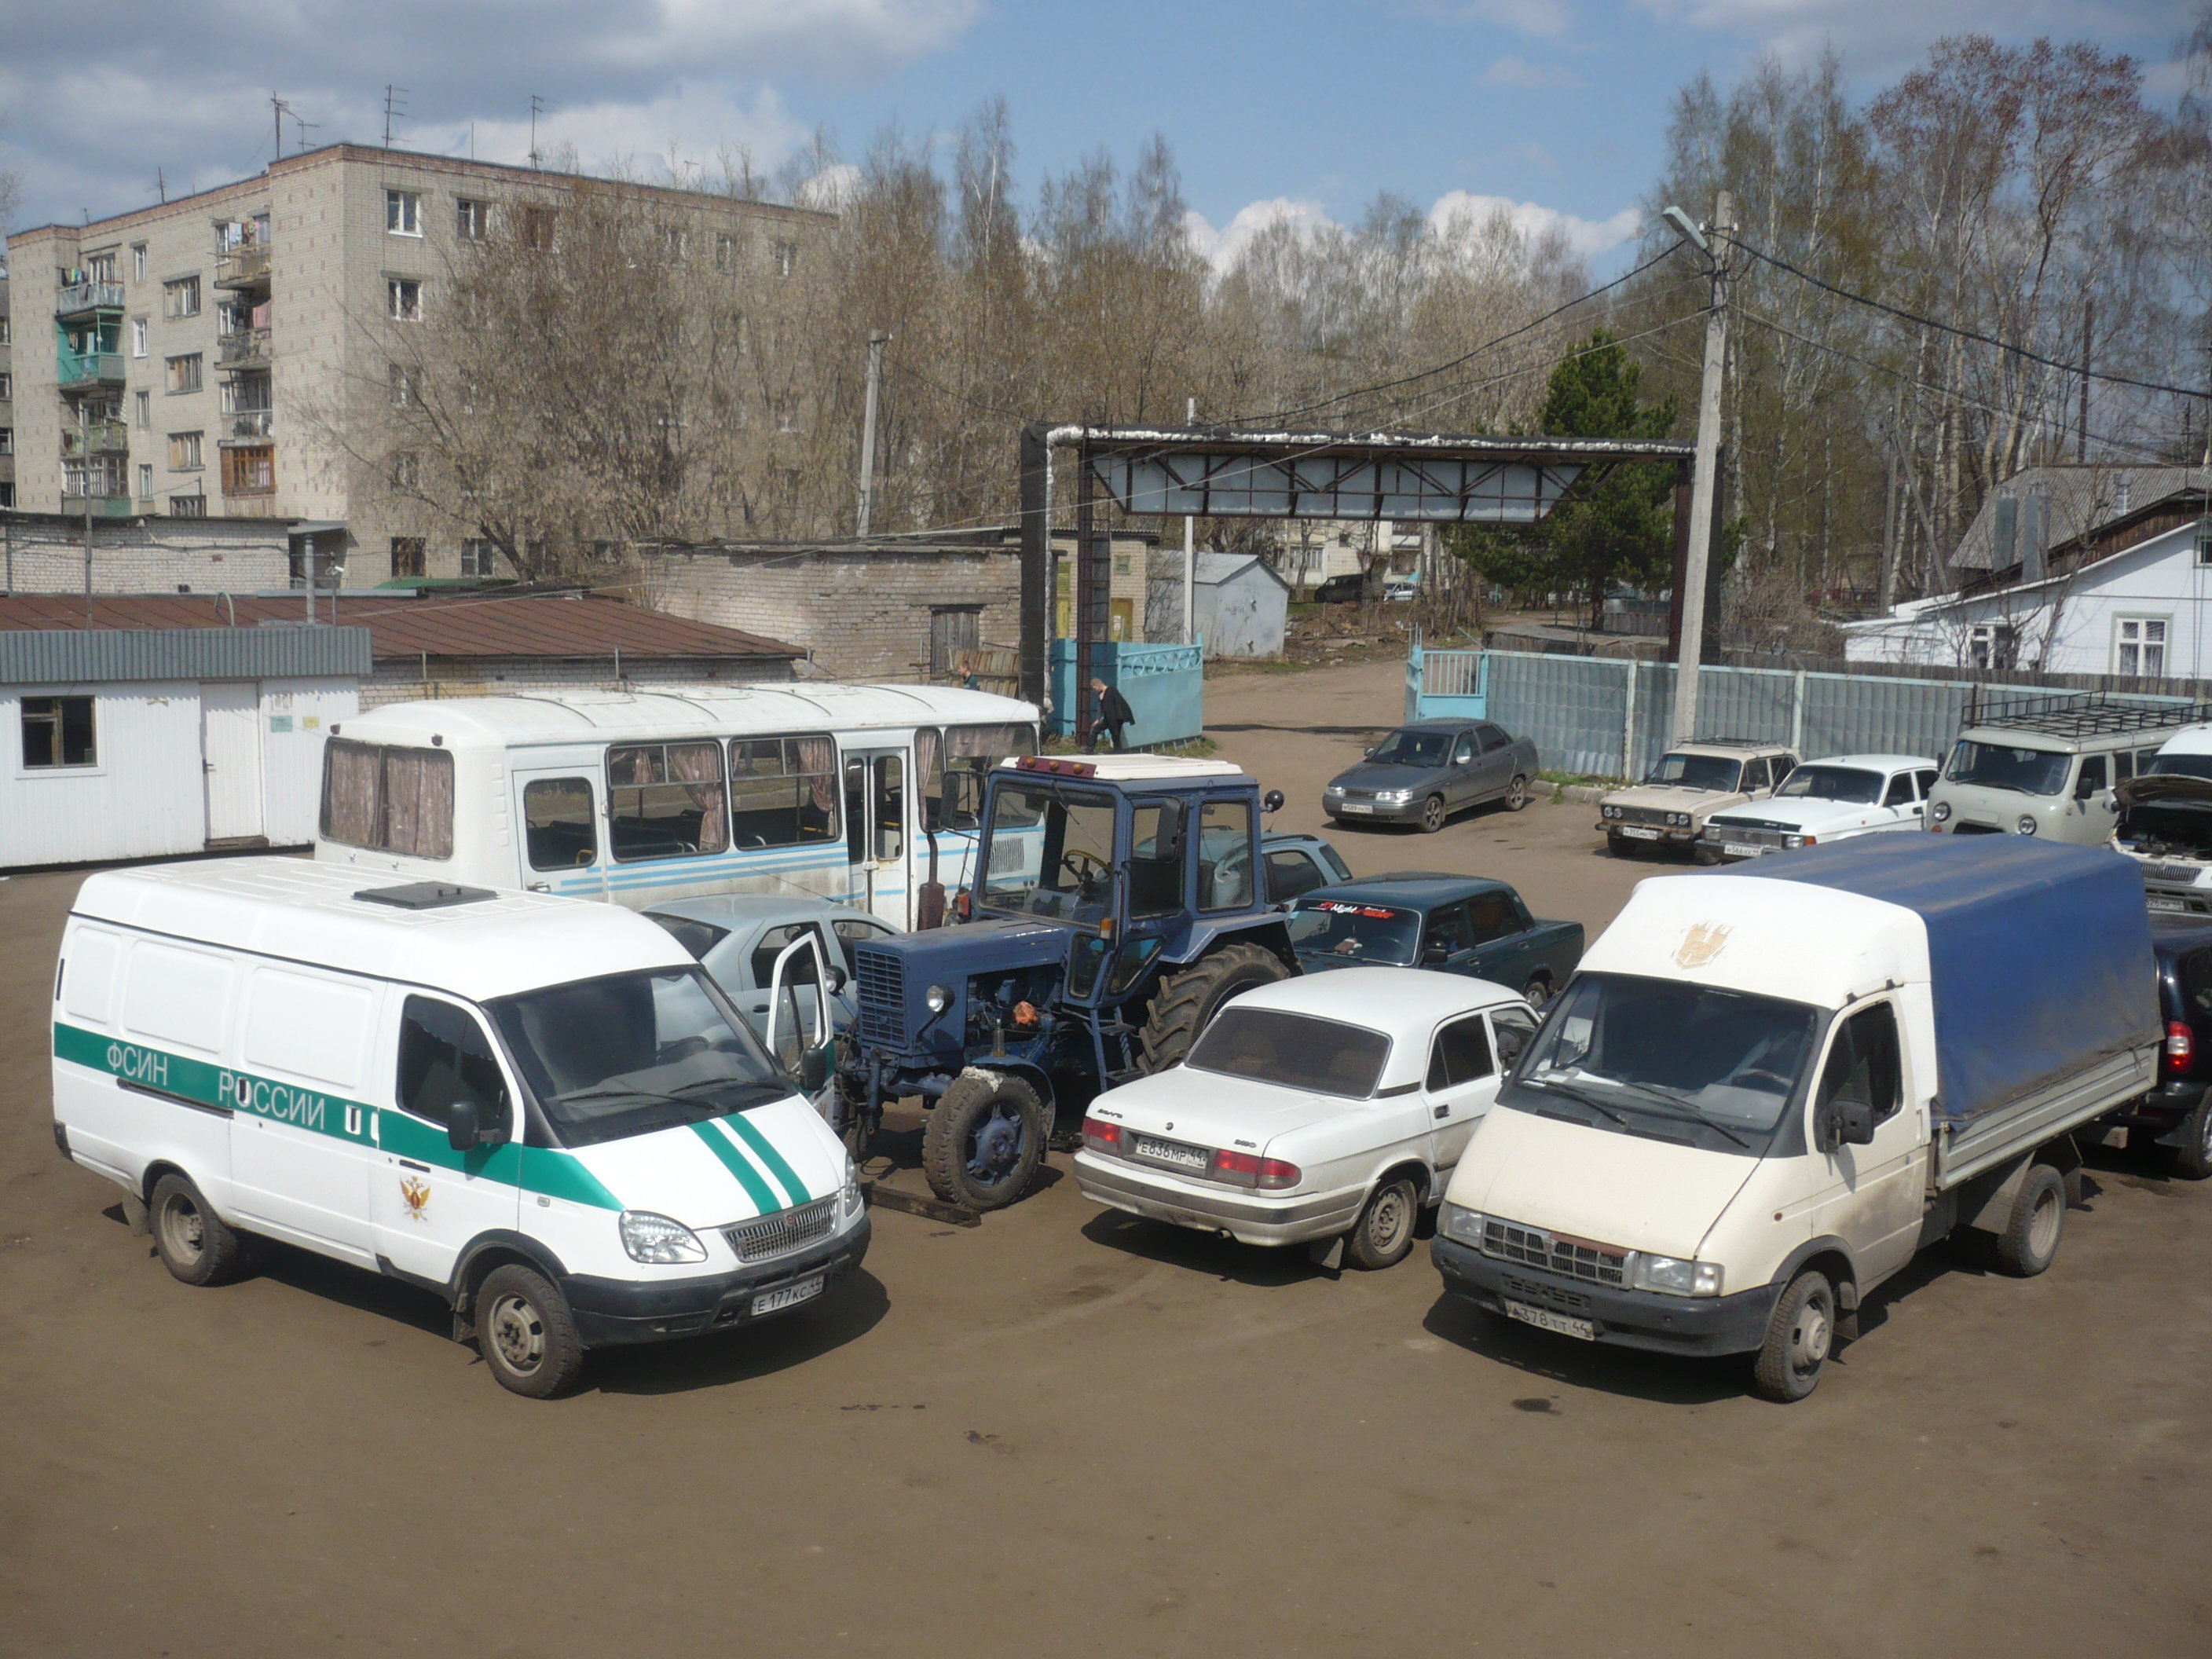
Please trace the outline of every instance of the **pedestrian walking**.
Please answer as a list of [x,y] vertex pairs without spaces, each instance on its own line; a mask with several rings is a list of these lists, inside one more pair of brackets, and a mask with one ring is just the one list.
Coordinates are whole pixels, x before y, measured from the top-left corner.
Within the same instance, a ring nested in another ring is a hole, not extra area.
[[1101,732],[1104,733],[1114,752],[1127,750],[1127,728],[1134,722],[1134,713],[1121,693],[1101,678],[1094,678],[1089,685],[1096,698],[1096,710],[1089,746],[1091,752],[1097,752]]

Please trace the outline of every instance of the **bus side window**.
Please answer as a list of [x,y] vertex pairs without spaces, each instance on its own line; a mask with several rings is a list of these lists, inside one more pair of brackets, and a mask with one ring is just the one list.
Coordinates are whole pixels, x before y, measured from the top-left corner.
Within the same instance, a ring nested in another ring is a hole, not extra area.
[[595,862],[597,850],[593,795],[590,781],[582,776],[533,780],[524,787],[524,811],[526,848],[531,868],[541,872],[589,866]]

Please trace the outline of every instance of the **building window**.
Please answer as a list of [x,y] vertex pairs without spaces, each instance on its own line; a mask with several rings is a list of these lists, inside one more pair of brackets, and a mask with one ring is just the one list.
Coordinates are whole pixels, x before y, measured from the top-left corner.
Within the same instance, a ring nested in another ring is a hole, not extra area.
[[2114,673],[2124,677],[2154,678],[2165,678],[2169,620],[2162,617],[2117,617]]
[[386,231],[392,234],[418,237],[422,234],[421,216],[421,198],[416,192],[387,189],[386,193]]
[[390,541],[391,574],[395,578],[406,577],[421,578],[426,574],[426,540],[418,537],[394,537]]
[[1966,665],[1972,667],[2007,670],[2018,667],[2018,629],[2009,623],[1979,623],[1968,629]]
[[168,358],[166,362],[166,386],[167,392],[173,394],[194,393],[203,390],[203,357],[199,353]]
[[143,283],[147,280],[149,272],[149,246],[142,242],[131,246],[133,282]]
[[422,282],[413,279],[392,278],[387,280],[388,315],[393,321],[418,322],[422,320]]
[[728,270],[733,267],[736,256],[736,238],[729,234],[724,233],[716,234],[715,242],[714,265],[718,270]]
[[12,428],[0,427],[0,456],[12,456],[14,453],[13,435]]
[[150,501],[154,495],[154,468],[152,463],[139,463],[137,467],[137,498],[142,501]]
[[168,440],[168,466],[172,471],[198,471],[203,467],[203,434],[198,432],[171,434]]
[[465,578],[489,578],[496,574],[499,555],[496,544],[489,538],[472,538],[463,540],[460,554],[460,575]]
[[234,447],[222,451],[222,491],[227,495],[252,495],[274,493],[273,449],[265,447]]
[[166,319],[176,319],[198,316],[201,312],[201,289],[199,278],[195,276],[164,283],[163,289],[163,313]]
[[774,246],[773,253],[775,269],[779,278],[788,279],[795,270],[799,251],[796,244],[789,242],[778,242]]
[[688,229],[680,226],[669,225],[661,228],[662,255],[671,263],[683,263],[688,255],[689,235]]
[[206,517],[206,499],[204,494],[172,495],[168,504],[168,516],[178,519],[203,519]]
[[14,482],[10,480],[0,480],[0,508],[13,508],[15,505]]
[[525,246],[534,251],[550,251],[555,245],[557,221],[556,210],[547,207],[531,206],[524,208],[521,231],[521,240]]
[[420,403],[417,371],[411,367],[397,363],[388,364],[391,405],[398,410],[417,407]]
[[149,319],[142,317],[131,319],[131,355],[135,358],[144,359],[149,354]]
[[26,769],[92,766],[97,764],[94,699],[88,696],[25,696],[21,701],[22,764]]
[[411,489],[417,486],[419,480],[419,457],[416,452],[404,451],[395,453],[392,458],[391,481],[395,489]]
[[12,341],[12,332],[10,318],[4,313],[0,313],[0,346],[9,345]]
[[150,392],[141,390],[134,392],[134,415],[136,425],[141,428],[150,428]]
[[112,249],[87,257],[87,277],[93,284],[111,285],[116,282],[116,257]]
[[456,199],[456,234],[463,240],[483,241],[488,239],[489,232],[491,205],[488,201],[461,198]]
[[2212,515],[2198,520],[2195,532],[2196,561],[2201,566],[2212,566]]

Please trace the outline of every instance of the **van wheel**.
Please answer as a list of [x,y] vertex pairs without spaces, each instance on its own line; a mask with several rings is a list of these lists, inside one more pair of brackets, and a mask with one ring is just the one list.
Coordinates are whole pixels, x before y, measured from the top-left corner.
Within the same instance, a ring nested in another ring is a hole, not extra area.
[[218,1217],[188,1177],[171,1172],[156,1182],[149,1203],[151,1227],[157,1251],[167,1269],[179,1281],[199,1287],[223,1283],[237,1273],[242,1252],[242,1237]]
[[1424,834],[1436,834],[1443,828],[1448,816],[1444,800],[1441,794],[1431,794],[1424,801],[1417,827]]
[[2173,1173],[2184,1179],[2198,1182],[2212,1176],[2212,1093],[2208,1093],[2183,1124],[2182,1146],[2175,1149],[2172,1162]]
[[1809,1395],[1817,1386],[1831,1352],[1836,1326],[1834,1291],[1827,1277],[1816,1269],[1799,1273],[1778,1301],[1753,1366],[1753,1389],[1761,1397],[1779,1402],[1793,1402]]
[[568,1389],[580,1371],[584,1349],[565,1297],[544,1275],[521,1264],[509,1263],[492,1270],[475,1295],[478,1351],[497,1382],[510,1391],[529,1398],[548,1399]]
[[1015,1202],[1029,1187],[1043,1152],[1045,1115],[1042,1103],[1030,1084],[1018,1077],[1002,1073],[969,1073],[948,1085],[927,1117],[924,1132],[923,1167],[931,1188],[944,1200],[975,1211],[996,1210]]
[[1346,1240],[1348,1255],[1353,1265],[1365,1271],[1386,1269],[1404,1259],[1413,1247],[1419,1213],[1418,1198],[1413,1182],[1402,1178],[1380,1185],[1370,1197]]
[[1995,1241],[1996,1264],[2004,1273],[2022,1278],[2039,1275],[2052,1263],[2063,1239],[2067,1200],[2064,1180],[2058,1170],[2041,1163],[2030,1167],[2004,1231]]

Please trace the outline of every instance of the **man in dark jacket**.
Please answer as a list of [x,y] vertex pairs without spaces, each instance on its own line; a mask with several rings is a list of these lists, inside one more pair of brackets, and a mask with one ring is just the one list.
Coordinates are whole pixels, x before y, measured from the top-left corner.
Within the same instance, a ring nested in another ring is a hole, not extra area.
[[1126,730],[1135,720],[1133,710],[1118,690],[1109,686],[1103,679],[1094,678],[1089,684],[1097,702],[1090,745],[1091,750],[1096,753],[1101,732],[1105,734],[1112,750],[1118,752],[1127,749]]

